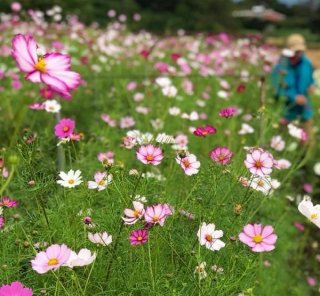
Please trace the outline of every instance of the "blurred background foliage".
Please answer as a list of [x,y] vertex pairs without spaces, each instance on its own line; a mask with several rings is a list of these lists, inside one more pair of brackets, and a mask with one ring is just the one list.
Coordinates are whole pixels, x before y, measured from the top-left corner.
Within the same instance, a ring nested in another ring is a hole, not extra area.
[[[64,14],[77,14],[81,20],[88,24],[96,22],[103,26],[107,24],[110,20],[107,15],[107,11],[114,9],[118,14],[125,14],[128,18],[127,23],[132,30],[144,29],[158,33],[171,33],[182,28],[189,32],[207,31],[214,32],[226,31],[234,33],[246,30],[251,31],[267,32],[271,31],[275,34],[285,35],[298,28],[306,33],[308,39],[320,38],[316,34],[320,34],[320,0],[303,0],[299,1],[289,0],[205,0],[171,0],[169,1],[157,0],[53,0],[21,0],[20,2],[24,8],[31,9],[38,9],[44,11],[55,5],[62,6]],[[245,19],[235,18],[231,15],[234,10],[249,9],[257,5],[263,5],[287,16],[285,20],[280,22],[270,22],[257,19]],[[9,12],[12,0],[0,0],[0,12]],[[132,16],[136,13],[141,14],[141,21],[137,22],[133,21]],[[287,5],[279,1],[288,1],[286,2],[293,5]]]

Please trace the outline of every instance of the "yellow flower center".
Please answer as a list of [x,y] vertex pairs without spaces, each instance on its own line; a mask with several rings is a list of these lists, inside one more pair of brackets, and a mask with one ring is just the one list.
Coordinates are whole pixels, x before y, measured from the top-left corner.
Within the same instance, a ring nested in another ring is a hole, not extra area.
[[262,167],[262,163],[260,161],[256,161],[255,165],[257,168],[261,168]]
[[217,158],[221,161],[223,161],[225,158],[225,156],[223,155],[221,155]]
[[64,133],[65,132],[69,131],[69,127],[68,126],[64,126],[63,129]]
[[142,236],[138,236],[137,239],[138,241],[142,241],[143,237]]
[[155,158],[153,156],[148,154],[146,157],[146,159],[149,161],[151,161]]
[[40,58],[39,56],[38,61],[35,65],[35,67],[34,65],[35,69],[43,73],[47,72],[46,71],[46,65],[45,61],[41,56]]
[[98,184],[98,185],[102,186],[105,185],[105,180],[103,179],[99,181]]
[[213,239],[212,235],[207,234],[205,237],[205,238],[208,242],[212,242]]
[[75,182],[75,180],[71,179],[69,180],[68,181],[69,184],[74,184]]
[[263,187],[264,185],[264,183],[262,179],[260,179],[257,184],[259,187]]
[[183,159],[182,161],[185,167],[185,168],[189,168],[191,164],[190,163],[188,159]]
[[135,218],[139,218],[140,214],[140,211],[136,210],[133,212],[133,214]]
[[318,214],[316,213],[314,213],[310,215],[310,218],[313,219],[317,219],[318,218]]
[[261,243],[263,241],[263,237],[262,236],[258,234],[259,235],[255,235],[253,238],[253,241],[256,243]]
[[57,264],[59,263],[58,259],[54,258],[50,259],[48,262],[48,266],[58,265]]
[[158,222],[159,220],[159,216],[157,215],[156,214],[153,218],[154,223],[155,222]]

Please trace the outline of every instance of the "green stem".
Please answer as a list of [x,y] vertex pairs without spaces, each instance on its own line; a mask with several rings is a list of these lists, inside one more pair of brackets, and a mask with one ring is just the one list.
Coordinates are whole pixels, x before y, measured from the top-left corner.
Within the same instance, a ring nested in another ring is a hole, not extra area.
[[0,195],[2,195],[2,193],[3,193],[10,183],[14,174],[15,170],[15,166],[12,166],[10,170],[9,176],[6,181],[3,185],[0,190]]

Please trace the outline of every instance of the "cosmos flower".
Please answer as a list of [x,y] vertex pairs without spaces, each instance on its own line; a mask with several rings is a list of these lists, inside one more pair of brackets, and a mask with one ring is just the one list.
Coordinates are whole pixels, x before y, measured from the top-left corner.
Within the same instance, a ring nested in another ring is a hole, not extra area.
[[205,137],[212,134],[215,134],[217,131],[215,127],[211,125],[207,125],[203,127],[197,127],[195,131],[194,130],[194,135],[201,137]]
[[221,230],[216,230],[215,228],[215,224],[211,223],[209,224],[205,224],[207,223],[203,222],[200,227],[197,234],[199,241],[200,245],[204,246],[208,249],[212,251],[218,251],[225,246],[224,242],[219,239],[223,236],[223,231]]
[[11,284],[3,285],[0,288],[0,296],[32,296],[33,294],[33,293],[32,289],[23,287],[23,285],[21,282],[17,281],[13,282]]
[[254,149],[250,151],[247,155],[245,162],[244,162],[246,166],[253,175],[263,176],[268,175],[272,172],[272,169],[274,165],[273,157],[270,153],[259,148],[258,149]]
[[73,133],[75,126],[75,121],[72,120],[68,118],[62,118],[55,126],[55,135],[59,138],[66,138],[70,137]]
[[270,251],[274,249],[275,247],[275,243],[277,239],[277,235],[275,234],[274,233],[273,227],[269,225],[264,226],[260,224],[247,224],[244,228],[242,233],[239,234],[239,237],[240,241],[249,246],[253,252],[261,252]]
[[219,147],[219,146],[210,151],[210,158],[214,161],[223,165],[229,164],[233,155],[232,151],[229,148],[225,147]]
[[285,147],[285,142],[280,135],[276,136],[273,136],[271,140],[270,147],[277,151],[283,151]]
[[146,145],[143,145],[137,150],[136,155],[138,160],[145,164],[150,164],[155,165],[155,166],[160,164],[164,156],[162,150],[159,148],[150,144]]
[[150,206],[146,208],[144,216],[147,223],[156,224],[160,224],[158,225],[163,226],[166,218],[168,218],[166,217],[172,213],[170,212],[169,214],[168,207],[168,206],[163,204],[160,204],[156,205]]
[[135,246],[136,245],[140,245],[146,243],[148,239],[148,231],[145,229],[140,229],[136,230],[133,230],[130,234],[129,238],[130,244]]
[[73,171],[75,170],[69,170],[68,173],[62,172],[62,170],[59,174],[59,178],[60,176],[61,180],[58,180],[57,183],[64,187],[71,188],[73,188],[77,186],[82,183],[81,171],[79,170]]
[[219,115],[221,117],[228,118],[232,117],[236,114],[237,110],[235,107],[226,107],[228,108],[224,108],[220,110]]
[[96,258],[96,253],[91,253],[91,251],[87,249],[84,248],[79,251],[78,254],[72,250],[68,261],[63,265],[71,268],[75,267],[79,267],[88,265],[92,263]]
[[79,86],[81,78],[78,73],[70,71],[70,57],[66,55],[58,53],[48,53],[44,55],[37,55],[37,45],[32,36],[28,35],[16,34],[12,41],[12,49],[13,47],[12,55],[21,71],[27,74],[26,79],[34,83],[44,83],[56,92],[61,94],[65,97],[71,98],[71,94],[70,92]]
[[53,269],[57,269],[61,266],[67,262],[71,254],[71,250],[64,244],[61,245],[56,244],[49,246],[46,250],[46,251],[39,252],[33,260],[31,260],[32,266],[33,269],[37,272],[41,274],[48,272],[48,271]]
[[299,203],[298,208],[298,209],[302,215],[303,214],[306,217],[313,223],[318,227],[320,228],[320,204],[314,205],[308,196],[307,196]]
[[180,157],[179,154],[176,158],[176,162],[181,166],[184,171],[186,175],[190,176],[191,175],[197,174],[199,172],[200,162],[199,162],[194,154],[189,154],[184,157]]
[[206,262],[202,262],[197,266],[196,267],[194,273],[195,274],[197,274],[200,280],[205,279],[207,277],[207,273],[205,269],[206,265]]
[[12,207],[17,207],[17,203],[18,204],[16,200],[12,199],[11,199],[7,196],[3,196],[1,200],[0,201],[0,206],[3,207],[11,208]]
[[47,112],[52,113],[58,113],[61,109],[61,105],[55,100],[48,100],[44,102],[44,108]]
[[108,174],[107,172],[99,172],[99,171],[94,174],[94,181],[88,181],[88,188],[91,189],[96,189],[99,191],[101,191],[107,188],[108,185],[112,182],[112,178],[113,178],[112,174]]
[[88,234],[88,238],[92,243],[104,246],[106,246],[112,243],[112,235],[110,235],[106,232],[92,233],[89,232]]
[[128,208],[124,210],[125,217],[122,217],[124,223],[129,225],[134,224],[140,219],[144,216],[145,212],[144,208],[144,204],[138,201],[133,201],[133,205],[134,209],[128,209]]

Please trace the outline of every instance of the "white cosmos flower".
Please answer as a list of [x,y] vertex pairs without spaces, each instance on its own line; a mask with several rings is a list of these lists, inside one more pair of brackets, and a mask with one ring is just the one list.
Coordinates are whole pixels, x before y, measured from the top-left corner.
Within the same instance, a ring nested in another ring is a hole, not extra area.
[[75,170],[69,170],[68,173],[62,172],[62,170],[59,174],[59,178],[60,176],[61,180],[58,180],[57,183],[64,187],[71,188],[73,188],[78,185],[82,183],[81,171],[79,170],[73,171]]
[[166,86],[162,88],[162,93],[164,96],[171,97],[175,97],[177,95],[177,91],[178,92],[176,87],[172,85],[168,85],[170,86]]
[[223,231],[221,230],[215,230],[215,225],[211,223],[212,224],[207,224],[203,222],[199,229],[197,234],[199,241],[200,245],[203,245],[210,250],[214,251],[218,251],[219,250],[225,246],[225,243],[219,239],[223,236]]
[[248,124],[244,123],[242,123],[240,131],[239,130],[238,134],[243,135],[251,133],[254,133],[254,129]]
[[276,135],[278,136],[273,136],[271,140],[270,146],[277,151],[283,151],[285,147],[285,142],[280,135]]
[[158,134],[156,138],[156,142],[161,143],[170,144],[174,144],[175,142],[175,138],[173,136],[165,134],[166,133],[162,133]]
[[320,176],[320,162],[317,162],[314,166],[314,171],[316,175]]
[[58,113],[61,109],[61,105],[55,100],[46,100],[44,103],[45,109],[47,112],[52,113]]
[[272,181],[270,177],[271,176],[258,177],[252,176],[249,182],[251,188],[261,192],[266,195],[270,194],[273,187],[272,186]]
[[296,126],[290,123],[289,125],[288,123],[288,131],[291,136],[300,140],[304,139],[305,137],[305,131],[303,129]]
[[163,88],[171,85],[172,84],[171,80],[167,77],[159,77],[155,79],[155,81],[159,86]]
[[105,190],[107,186],[112,182],[112,178],[113,178],[112,174],[108,174],[105,172],[96,172],[94,175],[94,181],[88,181],[88,188],[91,189],[96,189],[99,191]]
[[92,233],[89,232],[88,234],[88,238],[92,243],[99,244],[103,246],[106,246],[112,243],[112,235],[110,235],[106,232]]
[[303,200],[299,203],[298,208],[299,211],[313,223],[319,228],[320,228],[320,204],[314,205],[313,204],[308,196],[305,196]]
[[70,268],[77,267],[85,266],[91,264],[96,258],[96,253],[91,253],[91,251],[87,249],[83,248],[85,249],[81,249],[78,254],[76,252],[72,251],[68,260],[64,265],[70,267]]
[[177,107],[172,107],[170,108],[169,109],[169,114],[173,116],[176,116],[180,114],[181,113],[181,109]]
[[227,99],[229,95],[228,92],[225,91],[225,90],[221,90],[217,92],[217,96],[220,98],[225,99]]

